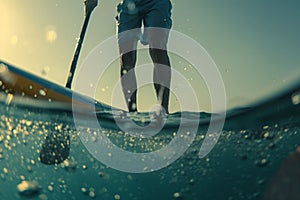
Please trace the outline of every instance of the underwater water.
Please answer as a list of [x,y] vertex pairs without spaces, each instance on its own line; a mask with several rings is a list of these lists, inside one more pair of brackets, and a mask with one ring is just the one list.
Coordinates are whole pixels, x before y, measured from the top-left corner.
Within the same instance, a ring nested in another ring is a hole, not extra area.
[[[0,199],[96,199],[109,200],[113,199],[132,200],[174,199],[197,200],[224,199],[228,200],[243,199],[262,199],[272,178],[288,155],[300,146],[300,98],[299,87],[295,87],[270,99],[251,107],[233,110],[228,113],[222,133],[217,143],[211,152],[205,158],[199,158],[198,153],[206,132],[206,124],[200,124],[197,134],[193,143],[181,157],[165,168],[149,173],[129,173],[116,170],[107,166],[93,157],[83,144],[79,137],[80,132],[75,127],[72,113],[67,111],[23,106],[1,102],[0,109]],[[107,135],[118,144],[129,150],[149,150],[162,147],[170,141],[175,128],[166,129],[164,134],[157,135],[154,139],[146,140],[131,140],[118,130],[107,128]],[[61,138],[68,137],[70,147],[69,158],[60,164],[48,165],[41,162],[40,153],[46,138],[51,134]],[[169,116],[169,120],[176,128],[180,112]],[[106,118],[107,127],[111,127],[115,123]],[[288,199],[295,199],[300,196],[290,198],[285,190],[281,192]],[[300,188],[300,181],[292,183],[295,188]],[[194,113],[190,113],[191,119]]]

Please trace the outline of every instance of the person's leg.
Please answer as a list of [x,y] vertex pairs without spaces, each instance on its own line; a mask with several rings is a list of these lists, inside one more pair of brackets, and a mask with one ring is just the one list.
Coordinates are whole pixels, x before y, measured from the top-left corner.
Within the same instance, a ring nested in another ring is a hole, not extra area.
[[129,112],[136,112],[137,110],[136,98],[137,92],[137,85],[134,70],[136,62],[136,51],[138,38],[142,21],[142,18],[137,14],[139,13],[134,13],[128,9],[130,7],[127,0],[123,4],[119,4],[118,9],[119,14],[116,18],[118,22],[117,26],[118,30],[118,40],[120,57],[120,63],[121,67],[120,72],[122,88],[125,99]]
[[169,113],[169,92],[171,77],[171,71],[169,58],[166,50],[161,49],[153,48],[150,47],[149,51],[152,59],[154,63],[154,72],[153,76],[154,86],[156,92],[157,98],[159,102],[165,110],[166,113]]
[[137,110],[137,103],[136,99],[137,93],[137,87],[136,78],[134,70],[135,65],[136,61],[136,48],[131,48],[135,50],[130,51],[126,51],[127,47],[125,46],[129,45],[133,45],[133,43],[125,45],[124,44],[120,45],[120,51],[121,59],[120,61],[121,67],[120,71],[122,88],[125,99],[128,109],[129,112],[136,112]]
[[167,114],[169,111],[169,99],[171,76],[171,67],[169,57],[167,51],[167,45],[169,33],[169,29],[172,27],[171,12],[172,6],[169,0],[161,0],[159,1],[155,1],[151,6],[151,12],[147,13],[144,19],[144,24],[146,28],[147,35],[149,42],[149,52],[154,64],[154,72],[153,77],[154,85],[158,101],[162,106]]

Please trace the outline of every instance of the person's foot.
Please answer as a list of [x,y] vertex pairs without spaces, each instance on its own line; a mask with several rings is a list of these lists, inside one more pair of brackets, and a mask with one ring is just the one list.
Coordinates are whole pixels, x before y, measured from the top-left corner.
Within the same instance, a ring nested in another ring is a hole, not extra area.
[[152,122],[153,121],[161,121],[167,118],[168,116],[168,112],[166,112],[166,110],[161,106],[157,106],[151,114],[150,118]]
[[112,112],[113,118],[118,119],[124,119],[130,117],[130,115],[128,111],[122,110],[116,110],[118,111],[114,111]]

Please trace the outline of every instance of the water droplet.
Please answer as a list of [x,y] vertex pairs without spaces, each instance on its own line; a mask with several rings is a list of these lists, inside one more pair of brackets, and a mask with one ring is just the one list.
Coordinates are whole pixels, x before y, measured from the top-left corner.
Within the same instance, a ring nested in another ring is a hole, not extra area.
[[131,107],[132,107],[133,110],[137,109],[136,108],[136,104],[134,102]]
[[136,6],[134,2],[130,1],[127,6],[129,11],[133,12],[135,10]]
[[42,76],[47,76],[50,70],[51,69],[47,66],[43,68],[41,72]]
[[258,182],[259,185],[263,185],[265,182],[265,180],[263,179],[259,179]]
[[30,172],[32,172],[33,171],[31,166],[29,164],[27,167],[27,171]]
[[64,169],[69,172],[74,172],[76,170],[77,166],[77,162],[75,161],[71,161],[67,159],[68,160],[65,160],[62,164]]
[[6,173],[8,173],[8,169],[7,168],[3,168],[4,173],[8,174]]
[[181,194],[178,192],[177,192],[173,194],[174,198],[181,198]]
[[81,190],[85,195],[87,192],[87,188],[83,187],[82,186]]
[[10,93],[8,93],[6,99],[5,103],[7,104],[5,105],[10,105],[13,99],[14,95]]
[[268,160],[266,158],[262,158],[264,159],[258,160],[255,162],[256,166],[260,167],[264,167],[268,164]]
[[300,104],[300,91],[295,93],[294,93],[291,98],[292,98],[292,102],[295,106],[296,105]]
[[54,190],[52,185],[49,185],[48,188],[49,191],[53,191]]
[[92,136],[91,140],[93,141],[91,142],[96,142],[97,141],[97,137],[93,136]]
[[39,93],[41,96],[46,96],[46,91],[42,89],[41,90],[40,88]]
[[264,126],[263,129],[265,130],[269,129],[269,126]]
[[95,198],[96,196],[96,195],[94,191],[90,191],[89,194],[89,195],[91,198]]
[[189,183],[191,184],[189,185],[194,185],[195,183],[195,179],[190,179]]
[[40,196],[39,194],[39,199],[44,200],[48,200],[48,196],[45,194],[41,194]]
[[0,74],[3,73],[4,73],[8,70],[7,66],[1,63],[0,66]]
[[269,136],[269,132],[265,132],[263,135],[264,138],[268,138]]
[[121,198],[122,197],[118,194],[115,194],[114,197],[115,200],[120,200]]
[[126,177],[130,180],[133,180],[133,177],[130,175],[129,175]]
[[100,172],[97,174],[101,177],[104,177],[105,175],[105,173],[104,172]]
[[91,187],[90,189],[89,187],[89,195],[91,198],[95,198],[96,197],[95,190],[95,189]]
[[38,194],[40,189],[39,184],[37,182],[33,181],[31,181],[33,182],[24,180],[19,184],[17,185],[18,191],[20,195],[25,196],[32,197]]

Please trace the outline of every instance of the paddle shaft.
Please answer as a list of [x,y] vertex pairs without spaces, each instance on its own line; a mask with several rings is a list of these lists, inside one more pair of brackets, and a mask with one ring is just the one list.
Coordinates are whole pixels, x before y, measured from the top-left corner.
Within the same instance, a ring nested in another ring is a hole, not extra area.
[[76,49],[74,54],[70,69],[68,76],[68,79],[66,85],[67,88],[71,88],[72,83],[76,68],[79,56],[84,38],[87,28],[92,12],[97,5],[98,1],[99,0],[86,0],[84,1],[85,7],[85,17],[84,22],[79,39],[77,43]]
[[71,65],[70,71],[69,72],[68,79],[66,85],[67,88],[71,88],[72,83],[73,79],[77,64],[78,60],[82,45],[87,28],[91,14],[91,12],[86,14],[84,22],[81,32],[76,48],[73,59]]

